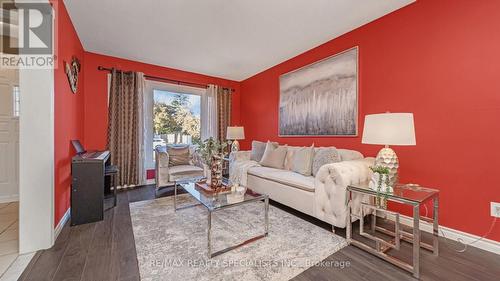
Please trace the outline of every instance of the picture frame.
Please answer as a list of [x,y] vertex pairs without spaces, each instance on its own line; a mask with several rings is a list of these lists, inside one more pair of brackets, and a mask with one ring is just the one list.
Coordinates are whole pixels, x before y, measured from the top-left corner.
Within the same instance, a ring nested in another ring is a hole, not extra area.
[[279,79],[280,89],[280,98],[278,107],[278,136],[283,137],[358,137],[359,92],[359,48],[356,46],[282,75]]

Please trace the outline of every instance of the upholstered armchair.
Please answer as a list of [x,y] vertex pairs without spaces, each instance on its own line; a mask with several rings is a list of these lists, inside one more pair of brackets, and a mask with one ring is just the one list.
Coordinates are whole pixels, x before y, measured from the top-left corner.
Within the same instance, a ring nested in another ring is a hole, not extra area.
[[191,178],[200,177],[204,175],[203,165],[202,164],[201,159],[196,152],[193,146],[189,146],[189,163],[176,164],[180,161],[172,161],[168,152],[170,148],[162,146],[155,148],[155,157],[156,165],[155,169],[156,191],[163,187],[174,185],[176,181]]

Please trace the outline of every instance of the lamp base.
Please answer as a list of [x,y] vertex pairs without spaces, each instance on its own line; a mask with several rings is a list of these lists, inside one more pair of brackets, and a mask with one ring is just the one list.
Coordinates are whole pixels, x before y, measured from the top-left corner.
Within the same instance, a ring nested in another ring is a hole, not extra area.
[[393,184],[397,182],[398,178],[398,173],[399,163],[398,158],[394,150],[386,146],[385,148],[381,149],[378,153],[376,157],[375,164],[376,166],[380,166],[387,167],[389,170],[389,180],[391,184]]
[[238,140],[233,140],[231,147],[231,151],[234,152],[236,152],[240,150],[240,146]]

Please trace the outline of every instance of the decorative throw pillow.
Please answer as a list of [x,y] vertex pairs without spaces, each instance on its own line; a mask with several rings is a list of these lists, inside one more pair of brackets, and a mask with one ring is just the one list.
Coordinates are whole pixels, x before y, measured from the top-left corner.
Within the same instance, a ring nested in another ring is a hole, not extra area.
[[262,166],[270,167],[279,169],[283,169],[284,161],[286,156],[287,150],[287,146],[279,146],[277,147],[272,143],[268,141],[266,145],[264,153],[260,162]]
[[338,153],[341,160],[342,161],[348,161],[352,160],[363,159],[364,158],[363,154],[358,151],[346,149],[337,149]]
[[334,147],[327,147],[323,148],[316,148],[312,164],[312,175],[315,176],[320,168],[324,165],[332,163],[340,162],[341,161],[340,156],[336,148]]
[[299,149],[296,147],[288,147],[287,150],[287,152],[284,163],[284,169],[286,170],[290,170],[292,169],[293,155],[296,149]]
[[190,165],[190,153],[189,146],[167,146],[167,152],[169,156],[169,166]]
[[293,151],[293,155],[291,159],[291,170],[297,173],[299,173],[306,176],[310,176],[311,175],[313,156],[314,158],[314,146],[310,146],[312,147],[304,147],[298,148]]
[[[260,162],[265,151],[266,147],[266,143],[264,142],[256,141],[252,141],[252,146],[250,159],[257,162]],[[279,144],[276,142],[272,142],[272,144],[276,147],[278,147]]]

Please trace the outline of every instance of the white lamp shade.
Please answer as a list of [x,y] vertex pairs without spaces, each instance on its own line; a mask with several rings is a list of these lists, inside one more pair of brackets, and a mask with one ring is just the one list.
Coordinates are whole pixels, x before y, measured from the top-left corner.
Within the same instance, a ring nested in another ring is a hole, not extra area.
[[416,145],[416,141],[415,134],[413,114],[411,113],[385,113],[381,114],[366,115],[365,119],[362,139],[362,143],[367,144],[392,145]]
[[233,127],[229,126],[231,127],[227,127],[227,130],[226,139],[231,140],[240,140],[245,139],[244,130],[244,128],[235,126]]

